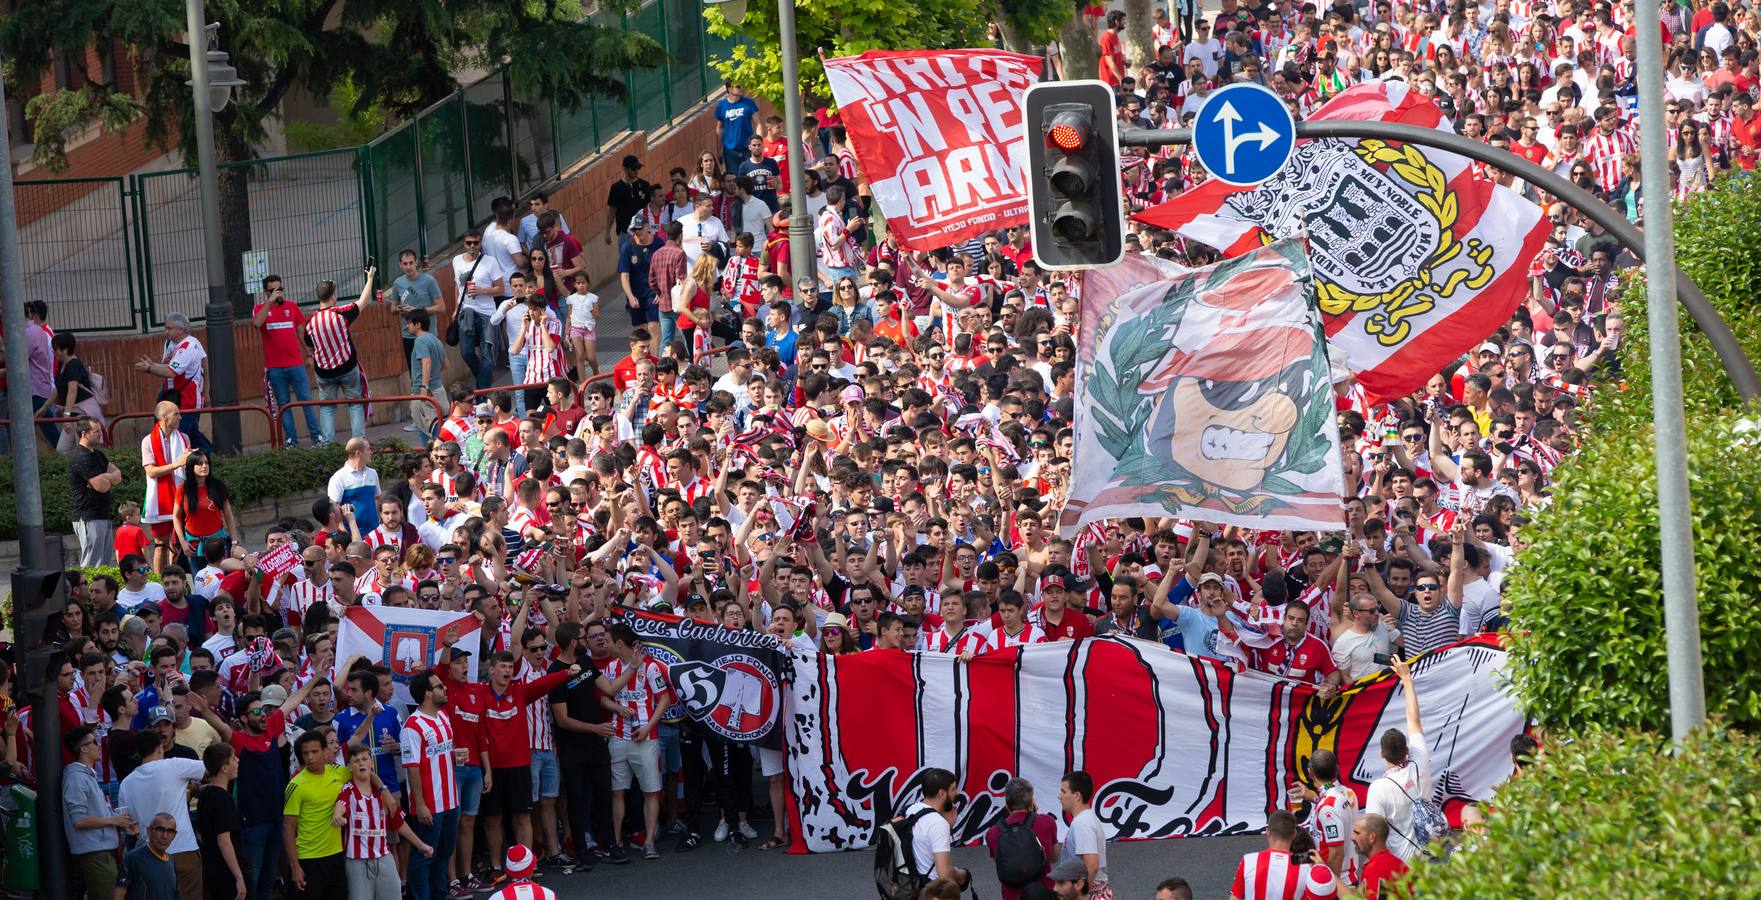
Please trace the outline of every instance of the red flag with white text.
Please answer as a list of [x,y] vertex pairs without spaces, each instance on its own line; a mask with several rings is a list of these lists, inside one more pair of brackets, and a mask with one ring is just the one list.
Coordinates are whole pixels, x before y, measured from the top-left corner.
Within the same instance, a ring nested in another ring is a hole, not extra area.
[[[1375,404],[1421,388],[1430,376],[1506,323],[1527,292],[1527,269],[1545,239],[1548,224],[1539,207],[1510,189],[1476,176],[1470,160],[1438,149],[1373,140],[1329,139],[1299,141],[1292,159],[1275,177],[1254,187],[1237,187],[1212,179],[1134,218],[1174,231],[1235,256],[1269,241],[1306,232],[1328,343],[1344,351],[1349,367]],[[1436,105],[1398,81],[1355,85],[1320,108],[1308,119],[1378,121],[1449,130],[1451,124]]]
[[871,51],[858,56],[824,59],[826,73],[854,153],[892,232],[906,249],[931,250],[959,243],[979,233],[1026,222],[1027,206],[1021,96],[1027,86],[1037,82],[1044,61],[1039,57],[986,49]]

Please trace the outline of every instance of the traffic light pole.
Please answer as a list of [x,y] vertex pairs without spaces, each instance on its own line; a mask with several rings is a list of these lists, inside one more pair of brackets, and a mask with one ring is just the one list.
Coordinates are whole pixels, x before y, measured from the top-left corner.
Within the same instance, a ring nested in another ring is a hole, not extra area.
[[[22,568],[40,568],[44,561],[44,533],[41,488],[38,476],[37,436],[30,393],[28,328],[24,312],[21,247],[18,232],[7,122],[0,121],[0,316],[5,332],[6,376],[13,388],[7,392],[6,416],[10,421],[10,447]],[[0,108],[5,104],[4,86],[0,83]]]
[[[1603,227],[1619,244],[1643,261],[1646,257],[1646,242],[1640,230],[1594,195],[1566,179],[1519,156],[1448,131],[1418,126],[1369,121],[1323,121],[1297,122],[1297,139],[1381,139],[1432,147],[1458,154],[1513,174],[1568,203]],[[1676,292],[1680,302],[1712,345],[1734,387],[1747,402],[1761,401],[1761,378],[1727,324],[1686,274],[1676,270]],[[1191,143],[1191,129],[1124,129],[1119,136],[1119,145],[1151,148]]]

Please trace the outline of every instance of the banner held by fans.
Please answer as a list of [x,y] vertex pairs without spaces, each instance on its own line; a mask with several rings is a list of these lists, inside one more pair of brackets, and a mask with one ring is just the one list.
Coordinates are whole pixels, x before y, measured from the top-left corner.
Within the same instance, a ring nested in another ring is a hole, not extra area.
[[347,673],[340,670],[357,653],[370,663],[384,663],[391,671],[394,684],[394,700],[406,706],[412,702],[407,683],[418,673],[435,665],[441,648],[456,646],[471,652],[468,680],[477,681],[481,621],[474,614],[376,605],[355,605],[342,609],[335,651],[335,671],[331,676],[339,685]]
[[623,616],[643,642],[644,652],[664,664],[678,701],[692,720],[724,740],[753,743],[773,749],[782,749],[782,740],[778,724],[783,703],[783,691],[780,680],[789,663],[777,638],[762,632],[734,629],[673,615],[628,611]]
[[[1323,139],[1299,142],[1292,160],[1274,177],[1254,187],[1234,187],[1213,179],[1135,217],[1210,245],[1232,256],[1271,240],[1306,233],[1328,340],[1341,349],[1372,403],[1383,403],[1421,388],[1441,363],[1458,357],[1506,323],[1528,291],[1527,269],[1546,237],[1548,223],[1537,206],[1510,189],[1477,176],[1469,159],[1437,149],[1372,140]],[[1314,113],[1308,121],[1375,121],[1451,130],[1451,123],[1436,105],[1401,82],[1377,82],[1350,87]]]
[[1326,353],[1302,242],[1286,239],[1216,265],[1136,286],[1092,272],[1085,276],[1083,333],[1096,336],[1079,348],[1076,370],[1075,471],[1058,529],[1068,536],[1090,521],[1138,516],[1172,516],[1265,529],[1340,530],[1344,525],[1339,499],[1343,479]]
[[[1388,728],[1406,729],[1400,682],[1388,673],[1368,678],[1326,701],[1315,688],[1256,672],[1235,673],[1219,661],[1184,655],[1149,640],[1109,638],[1047,643],[983,654],[966,663],[951,654],[878,651],[844,656],[796,654],[788,718],[789,774],[798,809],[794,851],[821,852],[868,847],[875,828],[921,798],[921,773],[931,766],[953,771],[961,800],[952,829],[956,842],[973,843],[1002,813],[1004,784],[1016,775],[1033,783],[1040,809],[1055,809],[1061,776],[1079,768],[1094,777],[1096,812],[1114,840],[1238,834],[1264,829],[1268,813],[1285,806],[1289,785],[1307,780],[1307,762],[1317,749],[1336,753],[1342,780],[1366,799],[1368,784],[1385,771],[1378,740]],[[1495,636],[1485,635],[1433,651],[1414,662],[1413,672],[1439,800],[1453,821],[1467,801],[1485,799],[1512,771],[1507,742],[1525,727],[1524,717],[1502,685],[1506,654]]]
[[871,51],[858,56],[825,59],[824,67],[852,148],[892,231],[903,248],[926,251],[958,243],[979,233],[1026,222],[1027,207],[1021,97],[1026,87],[1038,81],[1042,58],[988,49],[945,50]]

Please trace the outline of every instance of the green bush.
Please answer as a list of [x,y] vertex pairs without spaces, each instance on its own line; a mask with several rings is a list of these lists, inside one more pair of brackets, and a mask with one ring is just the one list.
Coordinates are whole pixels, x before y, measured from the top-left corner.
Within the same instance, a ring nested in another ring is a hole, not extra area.
[[[1513,684],[1529,713],[1552,729],[1577,730],[1591,725],[1632,726],[1667,732],[1668,707],[1648,334],[1642,281],[1627,288],[1621,307],[1630,328],[1622,349],[1626,386],[1599,390],[1583,447],[1555,472],[1554,500],[1522,534],[1529,543],[1505,588],[1513,607]],[[1711,346],[1684,312],[1681,347],[1686,403],[1698,594],[1708,709],[1741,730],[1761,729],[1761,634],[1749,627],[1748,608],[1761,574],[1761,464],[1754,434],[1742,433],[1743,408]],[[1761,359],[1761,311],[1753,302],[1761,287],[1761,179],[1728,179],[1677,208],[1678,259],[1732,328],[1752,359]]]
[[[258,450],[216,460],[214,474],[230,489],[235,508],[267,499],[323,488],[333,473],[343,464],[346,454],[340,443],[324,447],[297,447]],[[42,489],[45,530],[52,534],[70,534],[70,489],[65,456],[44,451],[39,457],[39,483]],[[137,444],[104,449],[106,455],[126,477],[113,491],[116,502],[126,499],[139,501],[144,495],[145,477]],[[0,469],[0,539],[17,539],[17,516],[13,469],[8,456]],[[401,477],[398,471],[405,445],[397,440],[375,447],[372,464],[384,481]]]
[[1488,818],[1445,863],[1418,866],[1408,880],[1412,894],[1426,900],[1633,897],[1752,898],[1761,893],[1761,741],[1749,734],[1704,727],[1675,755],[1660,737],[1639,732],[1594,731],[1550,747],[1542,763],[1498,789]]

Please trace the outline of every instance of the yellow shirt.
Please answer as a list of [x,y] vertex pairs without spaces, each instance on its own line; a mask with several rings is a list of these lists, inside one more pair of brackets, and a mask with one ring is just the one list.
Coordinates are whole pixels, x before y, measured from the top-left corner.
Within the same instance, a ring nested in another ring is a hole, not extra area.
[[203,719],[192,717],[186,726],[176,729],[174,739],[177,744],[190,748],[200,759],[206,748],[220,740],[218,732],[207,722]]
[[350,779],[349,770],[344,766],[332,765],[316,776],[304,768],[290,780],[285,792],[284,815],[297,817],[296,859],[316,859],[343,853],[342,830],[332,824],[335,804],[342,788]]

